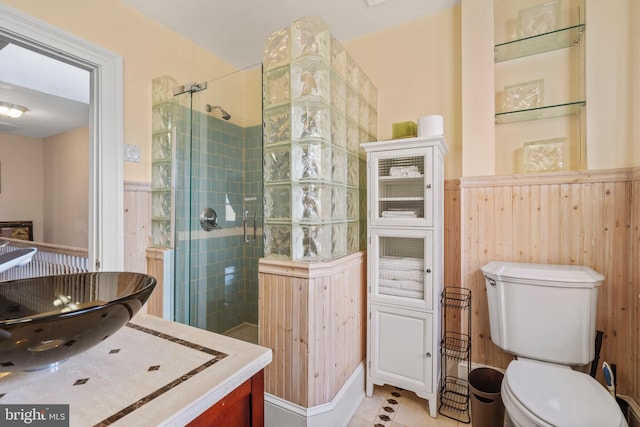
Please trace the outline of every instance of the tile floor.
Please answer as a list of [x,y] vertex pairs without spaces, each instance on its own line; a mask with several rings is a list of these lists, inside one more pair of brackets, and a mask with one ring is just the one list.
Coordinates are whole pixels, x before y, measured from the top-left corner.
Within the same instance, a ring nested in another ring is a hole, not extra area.
[[440,415],[435,419],[430,416],[427,401],[418,397],[414,393],[386,385],[382,387],[375,386],[372,398],[365,397],[348,426],[351,427],[462,427],[470,425]]
[[259,326],[245,322],[225,332],[222,334],[237,339],[254,344],[258,344],[258,327]]
[[[386,385],[381,387],[375,385],[373,396],[369,398],[365,397],[347,427],[463,427],[472,425],[456,421],[440,415],[435,419],[430,416],[427,401],[418,397],[412,392]],[[248,323],[243,323],[223,333],[225,335],[248,342],[257,343],[258,339],[258,326]]]

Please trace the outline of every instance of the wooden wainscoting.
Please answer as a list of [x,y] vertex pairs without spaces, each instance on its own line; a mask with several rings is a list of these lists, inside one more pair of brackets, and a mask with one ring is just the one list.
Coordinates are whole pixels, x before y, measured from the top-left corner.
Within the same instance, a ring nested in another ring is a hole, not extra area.
[[[461,179],[462,217],[462,282],[473,291],[472,310],[472,358],[474,362],[505,368],[511,357],[499,349],[491,342],[485,286],[480,267],[491,260],[543,263],[587,265],[607,277],[599,290],[596,328],[605,332],[600,358],[618,366],[618,392],[637,398],[638,394],[638,294],[638,230],[635,231],[635,253],[632,253],[631,223],[639,223],[638,205],[640,201],[638,171],[626,170],[573,172],[478,178],[465,178]],[[602,374],[599,368],[597,379],[602,381]],[[540,314],[544,317],[544,307],[540,307]]]
[[306,408],[317,406],[331,401],[365,357],[366,345],[366,252],[362,251],[337,260],[325,263],[307,263],[261,259],[259,263],[259,344],[273,349],[273,361],[265,370],[265,392]]
[[[462,286],[461,273],[461,249],[460,245],[461,239],[461,219],[460,184],[460,180],[445,180],[444,201],[444,286],[458,287]],[[445,309],[444,314],[447,318],[447,327],[449,332],[457,332],[468,333],[466,325],[462,325],[461,312],[458,308],[453,308],[449,309]]]
[[148,274],[156,278],[157,282],[156,287],[147,301],[147,313],[153,315],[160,317],[163,317],[163,304],[165,288],[164,272],[165,266],[166,248],[155,248],[151,247],[146,250],[147,268],[147,274]]
[[151,184],[128,181],[124,183],[124,247],[125,253],[124,262],[125,270],[134,272],[147,273],[146,249],[150,244],[151,220]]
[[460,191],[460,180],[446,180],[444,192],[444,286],[461,286],[461,279],[460,256],[461,252],[460,243],[461,230]]

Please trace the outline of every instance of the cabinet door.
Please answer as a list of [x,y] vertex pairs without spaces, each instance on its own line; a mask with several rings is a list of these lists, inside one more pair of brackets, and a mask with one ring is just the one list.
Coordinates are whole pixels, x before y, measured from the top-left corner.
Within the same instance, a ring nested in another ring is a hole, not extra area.
[[371,228],[369,232],[369,285],[370,299],[374,301],[426,310],[432,310],[437,303],[434,299],[434,278],[433,231],[428,229],[412,229]]
[[421,149],[392,150],[370,153],[368,165],[369,189],[369,215],[370,225],[377,226],[433,226],[433,187],[434,183],[433,158],[433,146]]
[[375,304],[370,304],[370,311],[371,320],[370,331],[371,348],[370,363],[371,376],[397,386],[415,391],[433,392],[432,378],[433,374],[432,316],[428,313]]

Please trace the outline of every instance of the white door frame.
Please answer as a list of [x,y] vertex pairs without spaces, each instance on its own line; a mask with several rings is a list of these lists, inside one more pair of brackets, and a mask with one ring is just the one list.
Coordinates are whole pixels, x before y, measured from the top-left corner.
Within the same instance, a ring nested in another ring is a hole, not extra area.
[[89,133],[90,137],[89,197],[88,240],[89,269],[93,271],[104,270],[121,271],[124,267],[123,168],[123,96],[122,57],[101,47],[0,3],[0,35],[24,46],[90,71],[91,76]]

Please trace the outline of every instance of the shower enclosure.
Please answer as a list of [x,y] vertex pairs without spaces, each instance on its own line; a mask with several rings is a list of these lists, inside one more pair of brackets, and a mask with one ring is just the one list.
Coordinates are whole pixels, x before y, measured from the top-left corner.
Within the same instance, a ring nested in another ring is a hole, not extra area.
[[[154,130],[153,199],[152,237],[155,244],[173,249],[173,268],[172,287],[171,316],[172,320],[253,342],[257,342],[258,296],[258,261],[263,255],[262,220],[263,181],[262,162],[262,66],[254,66],[211,81],[174,86],[164,102],[155,100],[156,89],[161,89],[162,84],[154,82],[154,128],[159,114],[164,114],[165,126],[170,132]],[[156,181],[164,181],[172,183],[168,189],[157,188]],[[163,205],[169,220],[162,222],[157,210],[162,210]],[[163,156],[168,157],[170,162],[155,161]],[[155,111],[159,104],[165,105],[165,110]],[[165,150],[156,149],[163,141]]]

